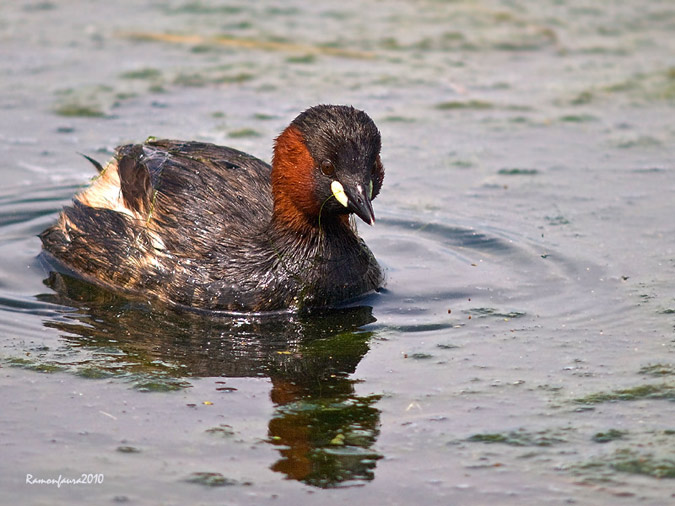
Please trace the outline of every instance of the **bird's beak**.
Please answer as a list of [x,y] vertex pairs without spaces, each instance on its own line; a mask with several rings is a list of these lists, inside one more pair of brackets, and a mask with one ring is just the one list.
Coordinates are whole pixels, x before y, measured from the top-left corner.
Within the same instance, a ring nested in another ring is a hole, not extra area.
[[334,181],[330,187],[336,200],[349,210],[354,213],[369,225],[374,225],[375,221],[374,213],[369,196],[366,193],[367,190],[363,188],[361,184],[357,184],[352,187],[345,189],[339,181]]

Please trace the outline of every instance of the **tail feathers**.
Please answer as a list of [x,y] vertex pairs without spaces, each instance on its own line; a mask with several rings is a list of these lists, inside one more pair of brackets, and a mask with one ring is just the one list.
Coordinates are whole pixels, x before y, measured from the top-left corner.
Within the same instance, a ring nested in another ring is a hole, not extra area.
[[89,156],[82,153],[77,153],[79,154],[89,161],[95,167],[99,174],[103,173],[104,169],[102,165],[96,160]]
[[39,234],[39,237],[43,245],[44,249],[58,257],[62,256],[67,250],[70,243],[70,239],[65,233],[64,229],[59,224],[55,224]]

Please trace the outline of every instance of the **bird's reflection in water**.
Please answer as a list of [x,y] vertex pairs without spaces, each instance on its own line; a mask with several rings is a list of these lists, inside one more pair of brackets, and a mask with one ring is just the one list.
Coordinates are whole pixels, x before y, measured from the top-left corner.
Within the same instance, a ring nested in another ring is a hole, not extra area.
[[92,377],[125,377],[138,388],[145,390],[179,389],[189,386],[189,377],[269,377],[272,383],[271,398],[276,408],[268,426],[268,442],[278,447],[281,457],[271,468],[289,478],[323,488],[345,486],[373,479],[376,462],[380,457],[372,448],[378,435],[380,412],[375,406],[379,396],[357,396],[350,376],[368,349],[372,333],[360,329],[375,320],[369,306],[351,307],[308,315],[277,315],[230,317],[163,310],[119,297],[63,274],[51,273],[45,283],[56,292],[39,296],[42,300],[76,308],[44,322],[47,326],[59,329],[64,339],[75,353],[86,354],[77,373]]

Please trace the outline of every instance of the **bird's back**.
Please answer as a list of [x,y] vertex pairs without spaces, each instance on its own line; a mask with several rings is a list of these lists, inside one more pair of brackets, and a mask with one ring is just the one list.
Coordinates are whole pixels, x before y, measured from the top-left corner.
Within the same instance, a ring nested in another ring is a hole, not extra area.
[[263,230],[271,220],[273,203],[270,187],[270,166],[254,157],[233,149],[206,143],[161,140],[119,147],[114,159],[104,168],[91,186],[75,198],[72,206],[64,209],[57,224],[40,234],[44,248],[64,266],[86,279],[111,288],[121,288],[131,292],[158,292],[168,283],[184,277],[184,282],[208,283],[210,279],[200,279],[200,275],[206,275],[209,263],[217,260],[227,265],[227,257],[239,258],[238,252],[227,255],[228,244],[236,248]]

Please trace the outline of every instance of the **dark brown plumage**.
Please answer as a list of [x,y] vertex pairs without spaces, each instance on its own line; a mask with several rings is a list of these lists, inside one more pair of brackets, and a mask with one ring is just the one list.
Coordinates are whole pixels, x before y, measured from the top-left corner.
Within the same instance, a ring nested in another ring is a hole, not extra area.
[[375,258],[349,223],[349,213],[355,213],[370,224],[375,220],[370,202],[380,191],[384,173],[380,158],[380,133],[366,113],[346,106],[316,106],[300,114],[276,140],[272,167],[254,157],[230,148],[206,143],[162,140],[118,147],[114,159],[105,166],[93,184],[62,211],[57,224],[40,234],[46,253],[59,266],[88,281],[118,292],[160,300],[173,305],[232,312],[246,312],[331,306],[378,288],[384,279]]

